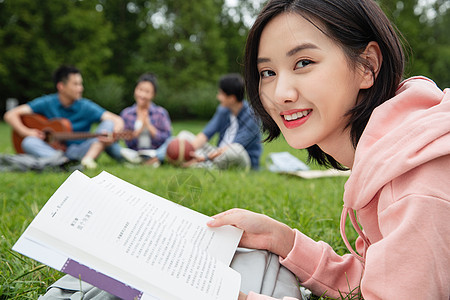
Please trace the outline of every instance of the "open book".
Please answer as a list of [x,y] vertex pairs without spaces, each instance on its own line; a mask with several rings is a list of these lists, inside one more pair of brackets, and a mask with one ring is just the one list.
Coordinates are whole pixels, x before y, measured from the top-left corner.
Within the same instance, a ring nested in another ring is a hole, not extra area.
[[240,229],[229,226],[211,229],[205,225],[211,218],[150,193],[104,171],[93,179],[76,170],[58,189],[48,201],[13,247],[14,250],[51,267],[73,276],[124,299],[159,299],[163,300],[188,299],[238,299],[240,284],[240,274],[229,267],[242,233]]

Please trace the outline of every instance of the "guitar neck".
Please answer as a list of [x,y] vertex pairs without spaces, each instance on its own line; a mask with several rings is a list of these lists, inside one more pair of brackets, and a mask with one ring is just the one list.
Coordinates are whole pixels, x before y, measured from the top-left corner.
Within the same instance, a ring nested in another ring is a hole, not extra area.
[[79,132],[50,132],[48,133],[49,137],[48,138],[52,140],[60,141],[81,140],[102,136],[112,136],[113,138],[122,139],[129,139],[131,133],[126,131],[125,132],[117,133],[101,133]]
[[86,139],[101,136],[106,136],[106,134],[97,134],[85,132],[72,132],[68,133],[64,132],[52,132],[50,133],[49,134],[49,138],[53,140],[61,141],[78,140]]

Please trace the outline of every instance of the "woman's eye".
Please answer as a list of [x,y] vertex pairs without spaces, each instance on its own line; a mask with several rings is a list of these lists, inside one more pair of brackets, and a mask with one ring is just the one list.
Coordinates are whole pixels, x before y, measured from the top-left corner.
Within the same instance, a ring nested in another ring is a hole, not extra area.
[[273,71],[269,70],[265,70],[260,72],[260,75],[262,78],[266,77],[273,76],[276,74]]
[[300,60],[298,63],[297,61],[296,68],[302,68],[307,66],[308,65],[314,63],[310,60]]

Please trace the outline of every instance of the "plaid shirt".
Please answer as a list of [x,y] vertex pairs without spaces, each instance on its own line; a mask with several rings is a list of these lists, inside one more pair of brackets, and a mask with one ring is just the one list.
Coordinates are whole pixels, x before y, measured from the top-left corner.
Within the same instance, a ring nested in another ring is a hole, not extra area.
[[[151,149],[156,149],[162,145],[171,134],[172,127],[171,126],[171,121],[167,110],[160,106],[151,103],[149,110],[150,119],[151,123],[157,130],[157,135],[151,138]],[[133,131],[137,117],[137,105],[135,104],[126,108],[122,111],[120,115],[123,119],[125,124],[125,129]],[[137,146],[139,140],[135,139],[125,141],[128,147],[135,150],[139,150]]]

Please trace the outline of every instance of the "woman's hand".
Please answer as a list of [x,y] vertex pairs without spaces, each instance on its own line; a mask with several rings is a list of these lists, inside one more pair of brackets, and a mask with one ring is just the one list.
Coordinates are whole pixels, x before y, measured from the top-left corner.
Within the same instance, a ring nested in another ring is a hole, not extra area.
[[150,112],[149,114],[148,108],[140,109],[138,107],[137,112],[137,120],[135,121],[139,121],[142,125],[134,131],[134,136],[135,138],[139,136],[144,130],[147,130],[152,138],[155,137],[158,131],[156,127],[151,123]]
[[241,292],[239,294],[238,300],[246,300],[247,299],[247,295]]
[[295,232],[288,226],[265,215],[252,212],[247,210],[235,208],[221,213],[212,217],[215,219],[210,221],[206,224],[211,227],[219,227],[225,225],[231,225],[244,230],[239,246],[256,249],[265,249],[278,255],[285,258],[292,248],[294,244]]

